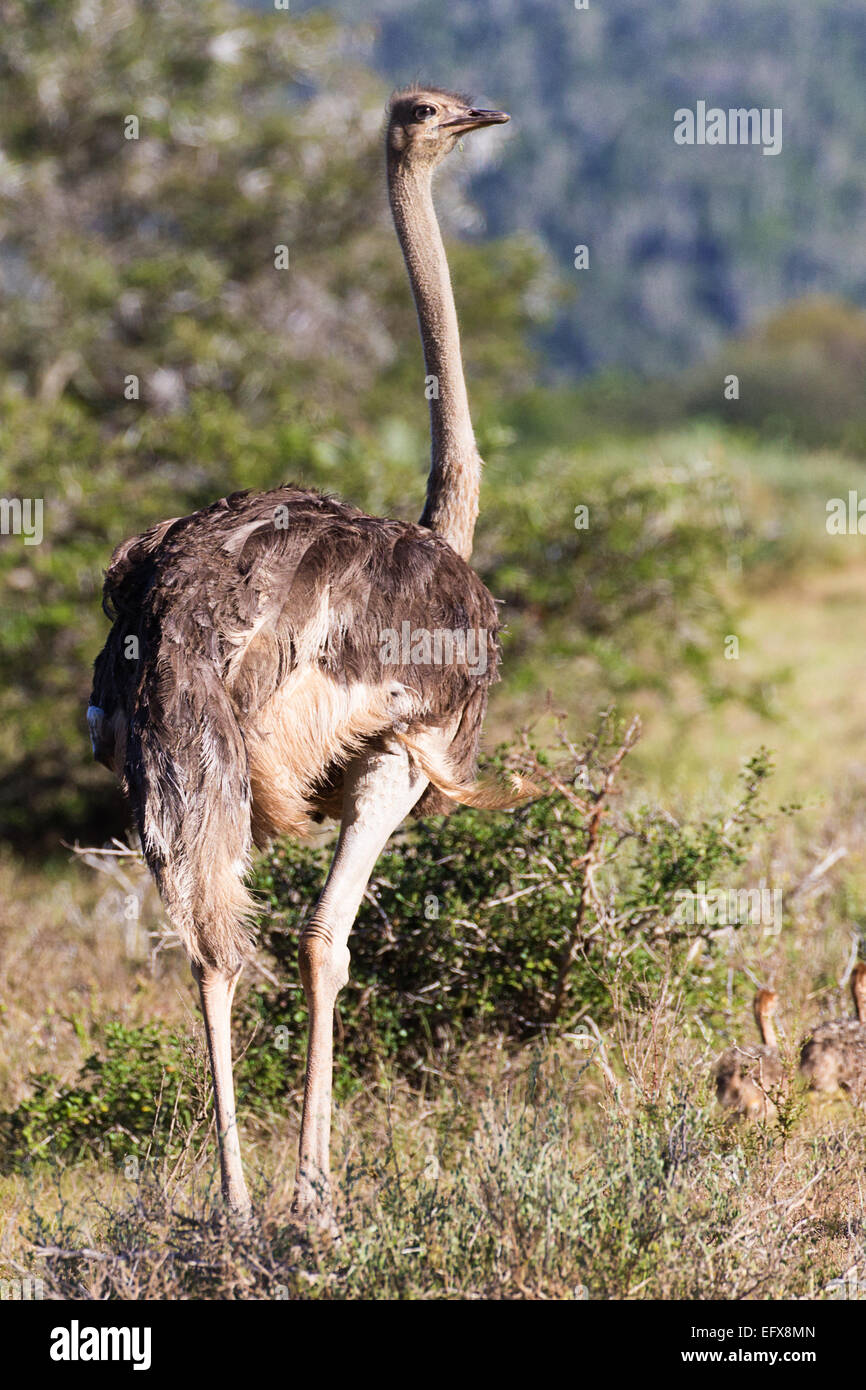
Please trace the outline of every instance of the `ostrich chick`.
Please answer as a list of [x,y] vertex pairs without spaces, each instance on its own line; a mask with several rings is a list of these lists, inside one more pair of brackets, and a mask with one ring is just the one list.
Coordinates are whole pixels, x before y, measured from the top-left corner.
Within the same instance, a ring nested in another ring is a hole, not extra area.
[[722,1107],[748,1119],[773,1119],[777,1111],[770,1094],[781,1085],[784,1074],[772,1019],[778,1007],[778,993],[768,989],[761,989],[756,992],[753,1005],[754,1013],[762,1041],[761,1045],[733,1046],[727,1049],[718,1060],[715,1071],[717,1101]]
[[852,973],[851,982],[856,1018],[828,1021],[818,1026],[801,1047],[800,1070],[814,1092],[824,1093],[849,1092],[856,1100],[862,1100],[866,1094],[866,963],[859,962]]

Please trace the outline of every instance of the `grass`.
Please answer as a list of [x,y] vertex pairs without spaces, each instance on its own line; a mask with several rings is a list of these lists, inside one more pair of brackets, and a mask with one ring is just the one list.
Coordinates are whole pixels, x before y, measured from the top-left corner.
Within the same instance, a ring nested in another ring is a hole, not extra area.
[[257,1214],[248,1230],[237,1230],[213,1209],[218,1180],[204,1130],[186,1137],[179,1162],[133,1173],[89,1167],[51,1174],[6,1195],[7,1231],[17,1225],[20,1235],[4,1252],[15,1268],[40,1272],[47,1297],[85,1298],[420,1299],[713,1299],[833,1297],[832,1282],[866,1258],[862,1172],[866,1135],[865,1116],[842,1103],[797,1116],[789,1134],[775,1128],[733,1129],[722,1122],[707,1091],[707,1049],[680,1042],[659,1016],[647,1018],[613,1049],[630,1057],[630,1069],[606,1080],[563,1040],[516,1054],[493,1046],[455,1057],[426,1088],[381,1081],[339,1113],[334,1146],[340,1194],[340,1239],[337,1243],[296,1227],[289,1214],[293,1134],[262,1136],[250,1152]]
[[866,558],[857,553],[836,568],[796,573],[745,609],[738,630],[743,678],[763,685],[773,717],[737,703],[711,709],[682,684],[676,700],[667,703],[650,695],[636,699],[646,729],[639,756],[651,790],[667,788],[674,797],[713,782],[719,787],[735,775],[742,749],[766,740],[777,755],[776,788],[782,797],[815,803],[825,801],[828,790],[859,776],[866,765],[866,704],[861,696],[862,640],[858,629],[866,583]]
[[[739,930],[728,958],[729,977],[772,980],[783,996],[783,1043],[793,1090],[778,1126],[731,1126],[715,1107],[710,1078],[713,1059],[731,1037],[752,1037],[745,1007],[725,1007],[717,952],[704,945],[694,960],[687,995],[712,998],[711,1012],[693,1007],[669,978],[646,988],[641,1008],[629,1011],[611,988],[612,1021],[598,1050],[588,1016],[574,1030],[520,1046],[492,1035],[468,1044],[445,1034],[408,1077],[381,1063],[363,1085],[340,1095],[333,1146],[342,1239],[337,1244],[298,1228],[289,1215],[301,1092],[292,1084],[279,1114],[243,1113],[242,1129],[256,1212],[250,1229],[237,1231],[220,1215],[216,1145],[209,1110],[197,1103],[174,1127],[170,1145],[115,1147],[104,1158],[51,1156],[0,1177],[0,1277],[40,1277],[48,1298],[453,1299],[662,1299],[835,1298],[838,1278],[866,1263],[863,1166],[866,1155],[866,1114],[842,1100],[809,1102],[795,1085],[797,1040],[814,1020],[846,1008],[838,983],[850,946],[850,922],[842,909],[844,883],[823,881],[803,899],[792,927],[768,939],[759,925]],[[98,944],[113,887],[81,875],[57,881],[40,901],[26,880],[6,939],[3,996],[15,1005],[0,1027],[11,1089],[23,1094],[27,1073],[46,1062],[72,1078],[107,1014],[140,1025],[161,1016],[187,1040],[195,1100],[206,1094],[206,1059],[189,976],[177,949],[130,961],[117,941]],[[766,851],[795,881],[814,860],[820,848],[782,822]],[[827,839],[850,820],[844,803],[824,828]],[[156,921],[156,904],[146,897],[142,918]],[[235,1049],[242,1052],[252,1035],[241,1029]],[[15,885],[8,865],[5,888],[14,899]]]

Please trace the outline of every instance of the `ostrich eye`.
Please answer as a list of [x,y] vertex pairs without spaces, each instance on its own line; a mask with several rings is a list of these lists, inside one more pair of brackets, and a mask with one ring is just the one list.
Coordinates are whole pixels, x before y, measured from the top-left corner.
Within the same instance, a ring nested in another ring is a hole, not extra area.
[[435,108],[428,104],[420,104],[415,106],[413,113],[414,120],[418,122],[424,122],[430,119],[435,113]]

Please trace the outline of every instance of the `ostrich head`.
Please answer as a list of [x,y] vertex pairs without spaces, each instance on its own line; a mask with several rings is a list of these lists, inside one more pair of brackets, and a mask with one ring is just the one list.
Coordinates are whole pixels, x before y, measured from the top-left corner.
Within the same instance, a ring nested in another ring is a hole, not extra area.
[[477,109],[465,96],[431,87],[416,87],[395,92],[388,106],[387,147],[389,158],[434,167],[449,153],[464,134],[490,125],[508,122],[511,117],[503,111]]

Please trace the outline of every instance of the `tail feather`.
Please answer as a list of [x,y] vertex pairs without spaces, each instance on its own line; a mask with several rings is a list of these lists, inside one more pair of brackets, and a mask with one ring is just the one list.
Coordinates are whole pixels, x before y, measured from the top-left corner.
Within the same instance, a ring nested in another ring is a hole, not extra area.
[[[216,672],[203,663],[181,677],[156,710],[138,711],[131,722],[124,776],[135,808],[145,856],[156,880],[170,918],[194,963],[217,965],[233,973],[253,952],[250,924],[256,905],[242,882],[249,866],[251,843],[251,801],[246,749],[231,706]],[[191,691],[195,691],[195,710],[190,709]]]
[[447,750],[438,750],[406,733],[397,733],[397,737],[417,761],[424,774],[433,785],[446,796],[459,804],[479,809],[493,810],[510,809],[541,794],[540,789],[528,779],[515,772],[507,773],[508,787],[502,779],[491,777],[469,781],[457,779],[449,765]]

